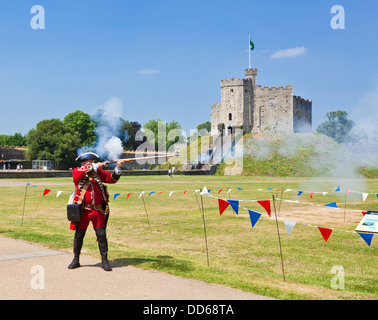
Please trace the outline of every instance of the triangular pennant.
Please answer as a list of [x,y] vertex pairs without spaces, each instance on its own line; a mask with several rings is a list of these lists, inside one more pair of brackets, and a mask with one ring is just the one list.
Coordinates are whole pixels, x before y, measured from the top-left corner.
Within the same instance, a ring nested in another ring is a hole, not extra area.
[[152,194],[156,192],[150,192],[148,196],[148,197]]
[[184,193],[185,195],[187,192],[187,190],[185,190]]
[[337,204],[335,203],[337,202],[334,202],[324,205],[326,207],[338,208]]
[[323,196],[326,196],[328,193],[329,192],[322,192]]
[[311,199],[312,197],[315,193],[316,192],[311,192],[310,195]]
[[288,233],[289,236],[290,234],[296,223],[296,222],[285,220],[283,220],[283,222],[285,226]]
[[208,189],[208,193],[210,193],[212,189]]
[[171,197],[171,195],[176,191],[172,191],[169,193],[169,197]]
[[300,196],[303,192],[304,191],[298,191],[298,194],[296,195]]
[[358,233],[368,245],[369,246],[371,245],[372,237],[373,239],[373,234],[365,233]]
[[252,228],[253,228],[261,216],[261,213],[250,210],[248,210],[251,222]]
[[58,198],[63,191],[57,191],[56,199],[57,198]]
[[227,200],[237,215],[238,215],[239,205],[239,201],[237,200]]
[[218,192],[219,195],[220,193],[223,189],[220,189]]
[[158,193],[158,195],[162,194],[164,191],[162,191]]
[[229,193],[234,189],[228,189],[227,193],[229,196]]
[[242,192],[243,189],[239,187],[238,189],[237,187],[237,190],[241,190]]
[[139,195],[139,198],[146,192],[142,191]]
[[318,228],[322,235],[325,241],[327,242],[329,238],[332,233],[333,230],[331,229],[320,227],[318,227]]
[[336,192],[342,191],[340,189],[340,188],[339,184],[337,188],[335,191]]
[[367,212],[362,212],[363,216],[365,216]]
[[289,192],[293,190],[291,189],[286,189],[285,192]]
[[114,199],[115,199],[121,194],[119,193],[115,194],[114,195]]
[[49,189],[44,189],[43,196],[47,195],[51,190]]
[[271,209],[270,200],[265,200],[261,201],[257,201],[267,212],[270,218],[271,214]]
[[369,194],[370,193],[362,193],[363,201],[365,201],[367,197]]
[[230,203],[222,199],[218,199],[218,202],[220,215],[222,215],[222,214],[227,208],[230,204],[228,204]]
[[206,185],[200,193],[200,195],[204,195],[208,194],[208,189],[207,191]]
[[128,199],[129,197],[132,193],[128,193],[127,196]]
[[346,195],[350,194],[351,193],[353,192],[351,191],[346,191]]

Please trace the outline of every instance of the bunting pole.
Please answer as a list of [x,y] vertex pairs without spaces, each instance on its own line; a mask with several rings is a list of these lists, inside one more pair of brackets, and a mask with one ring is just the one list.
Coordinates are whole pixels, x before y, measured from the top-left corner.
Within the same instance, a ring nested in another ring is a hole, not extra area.
[[201,196],[201,200],[202,214],[204,229],[205,240],[206,246],[207,260],[207,264],[209,268],[209,258],[208,249],[207,236],[206,231],[205,218],[204,214],[203,199],[202,194]]
[[280,212],[281,204],[283,196],[283,192],[285,188],[286,187],[281,187],[281,193],[279,202],[278,215],[279,217]]
[[146,207],[144,197],[142,193],[142,198],[143,202],[146,215],[149,226],[150,228],[150,223]]
[[28,181],[26,184],[24,198],[23,207],[22,216],[21,225],[23,225],[24,213],[25,206],[27,194],[28,184],[29,186]]
[[275,199],[274,195],[272,195],[273,199],[273,203],[275,215],[276,224],[278,237],[279,241],[280,251],[281,261],[283,277],[283,280],[286,281],[285,278],[284,264],[283,260],[282,249],[280,235],[278,223],[276,208],[275,203]]

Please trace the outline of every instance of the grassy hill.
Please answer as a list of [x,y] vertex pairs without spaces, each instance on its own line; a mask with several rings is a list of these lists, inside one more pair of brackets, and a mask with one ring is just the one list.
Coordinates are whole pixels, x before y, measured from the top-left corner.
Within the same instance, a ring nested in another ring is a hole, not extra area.
[[[294,176],[313,177],[318,176],[341,177],[359,177],[364,176],[370,178],[378,178],[378,169],[377,165],[365,159],[363,155],[350,152],[347,148],[328,137],[320,134],[248,134],[243,137],[244,153],[242,175],[248,175],[289,176]],[[226,163],[222,163],[217,169],[216,175],[223,175],[226,167]]]

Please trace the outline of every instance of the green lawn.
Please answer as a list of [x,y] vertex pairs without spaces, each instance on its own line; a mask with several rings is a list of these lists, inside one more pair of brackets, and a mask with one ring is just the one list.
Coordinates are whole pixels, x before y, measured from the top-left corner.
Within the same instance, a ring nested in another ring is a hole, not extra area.
[[[378,192],[378,180],[355,180],[319,178],[310,178],[195,176],[175,176],[171,179],[165,176],[123,177],[117,185],[108,185],[111,196],[111,214],[108,226],[109,250],[110,259],[119,263],[150,269],[236,288],[262,295],[283,299],[378,299],[377,255],[377,240],[374,236],[370,248],[354,230],[362,217],[361,210],[378,210],[378,199],[374,193]],[[0,205],[0,234],[39,243],[57,249],[72,251],[73,233],[66,218],[66,205],[69,195],[73,190],[72,179],[67,178],[29,179],[29,183],[37,185],[28,187],[24,215],[22,215],[26,186],[10,187],[0,187],[3,200]],[[209,261],[208,265],[200,195],[193,192],[205,186],[211,190],[210,194],[223,199],[242,200],[271,200],[273,196],[290,200],[298,200],[304,203],[275,202],[279,217],[278,223],[281,239],[285,276],[283,281],[280,252],[275,216],[272,202],[272,217],[268,216],[265,210],[256,202],[241,201],[238,216],[229,206],[220,217],[217,198],[202,196],[204,210]],[[99,257],[94,231],[88,230],[83,247],[87,254]],[[332,271],[335,266],[341,266],[345,273],[345,289],[331,289],[332,279],[337,275]],[[263,214],[252,229],[247,208]],[[335,229],[327,242],[322,237],[317,226]],[[291,234],[287,233],[281,218],[297,222]],[[345,204],[345,190],[373,193],[363,202],[360,193],[349,193]],[[340,209],[326,208],[322,205],[336,201]],[[138,195],[145,190],[144,196],[149,224],[142,200]],[[330,192],[325,196],[315,193],[311,199],[308,192],[319,192]],[[53,191],[42,197],[45,187]],[[294,191],[280,193],[283,187]],[[296,190],[306,191],[298,198]],[[18,182],[26,183],[26,179],[12,179]],[[343,192],[334,192],[339,184]],[[57,199],[57,191],[64,191]],[[115,193],[122,193],[114,200]],[[227,188],[233,190],[227,196]],[[171,190],[175,192],[169,197]],[[224,190],[218,195],[220,189]]]

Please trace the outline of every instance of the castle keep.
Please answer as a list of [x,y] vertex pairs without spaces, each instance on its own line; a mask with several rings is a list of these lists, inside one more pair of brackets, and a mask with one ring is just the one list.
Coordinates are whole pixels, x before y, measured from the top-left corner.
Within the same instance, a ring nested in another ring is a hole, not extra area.
[[280,132],[287,133],[306,132],[311,131],[312,121],[312,101],[293,95],[293,85],[288,85],[285,87],[263,87],[257,84],[257,69],[245,69],[245,79],[236,78],[221,80],[221,103],[218,102],[211,106],[211,134],[216,135],[220,133],[226,135],[238,128],[243,129],[243,133],[249,133]]

